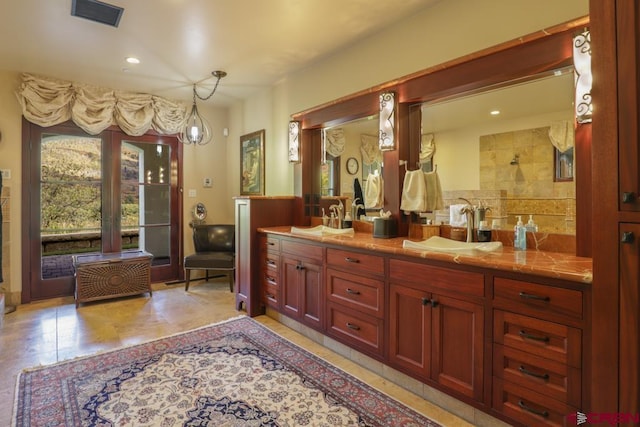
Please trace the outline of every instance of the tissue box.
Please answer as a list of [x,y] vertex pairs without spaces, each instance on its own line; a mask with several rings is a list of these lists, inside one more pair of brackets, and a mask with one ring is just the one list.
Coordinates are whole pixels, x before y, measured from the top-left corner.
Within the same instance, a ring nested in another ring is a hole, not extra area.
[[393,218],[374,218],[373,235],[374,238],[392,238],[397,236],[397,221]]

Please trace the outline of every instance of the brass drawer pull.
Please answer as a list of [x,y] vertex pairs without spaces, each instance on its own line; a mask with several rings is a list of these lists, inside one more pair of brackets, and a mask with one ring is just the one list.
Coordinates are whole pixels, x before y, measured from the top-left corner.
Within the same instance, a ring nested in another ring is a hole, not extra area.
[[519,295],[521,298],[526,299],[536,300],[545,301],[547,302],[550,301],[550,297],[546,296],[541,296],[533,294],[526,293],[524,292],[520,292]]
[[296,270],[304,270],[305,268],[303,264],[302,263],[298,263],[300,264],[296,265]]
[[360,295],[360,291],[354,290],[350,288],[348,288],[347,287],[346,292],[353,295]]
[[347,262],[354,263],[358,263],[360,262],[359,259],[349,257],[345,257],[345,261]]
[[549,412],[545,410],[546,411],[540,411],[532,408],[527,405],[521,400],[519,400],[518,403],[519,407],[526,411],[542,417],[547,418],[549,417]]
[[273,246],[276,244],[273,242],[267,241],[267,245]]
[[272,284],[276,284],[276,283],[275,279],[269,276],[265,276],[265,280],[269,283]]
[[275,261],[271,260],[267,260],[266,263],[266,264],[270,266],[274,266],[276,265]]
[[549,374],[539,374],[531,371],[527,369],[524,366],[520,365],[519,370],[522,374],[542,379],[547,380],[549,379]]
[[539,341],[545,342],[549,342],[550,338],[547,336],[539,336],[530,334],[523,330],[520,330],[519,335],[524,338]]
[[266,294],[266,297],[271,300],[276,300],[275,296],[271,294]]
[[361,328],[357,325],[353,324],[349,322],[347,322],[346,325],[348,328],[354,330],[359,331]]

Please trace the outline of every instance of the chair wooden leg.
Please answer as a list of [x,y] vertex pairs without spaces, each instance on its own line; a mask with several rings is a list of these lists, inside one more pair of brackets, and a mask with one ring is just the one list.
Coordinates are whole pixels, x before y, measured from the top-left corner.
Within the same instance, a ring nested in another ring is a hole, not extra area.
[[189,269],[185,269],[185,291],[188,291],[189,287],[191,270]]

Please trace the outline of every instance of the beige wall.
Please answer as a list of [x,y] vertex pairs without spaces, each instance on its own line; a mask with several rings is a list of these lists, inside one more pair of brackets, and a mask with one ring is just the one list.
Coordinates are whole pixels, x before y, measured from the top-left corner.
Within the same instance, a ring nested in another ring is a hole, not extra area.
[[[184,198],[184,217],[189,220],[191,207],[195,201],[203,201],[209,208],[208,222],[227,222],[233,220],[233,196],[239,195],[239,136],[264,128],[266,133],[266,195],[293,194],[293,168],[287,161],[287,124],[291,114],[428,67],[574,18],[588,14],[588,0],[539,0],[535,2],[520,0],[445,0],[437,3],[432,7],[353,45],[285,78],[270,88],[264,90],[224,111],[202,107],[202,112],[213,126],[217,142],[197,150],[186,146],[184,155],[185,191],[191,188],[198,190],[198,198]],[[11,251],[10,272],[6,273],[2,288],[16,294],[22,287],[20,246],[21,211],[16,199],[21,194],[20,179],[21,114],[14,94],[18,84],[18,72],[0,72],[0,168],[12,170],[12,179],[5,182],[12,193],[10,233],[4,239],[9,239]],[[185,253],[192,251],[188,225],[185,225]],[[202,189],[202,177],[213,178],[213,188]],[[229,128],[229,137],[221,137],[223,127]]]

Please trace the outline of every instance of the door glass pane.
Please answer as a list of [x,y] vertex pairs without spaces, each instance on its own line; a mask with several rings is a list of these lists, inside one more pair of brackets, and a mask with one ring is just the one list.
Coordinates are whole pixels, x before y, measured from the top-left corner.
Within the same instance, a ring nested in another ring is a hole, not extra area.
[[40,192],[41,208],[40,223],[42,280],[73,275],[72,255],[77,253],[100,252],[101,248],[101,182],[102,178],[101,155],[101,140],[97,138],[44,134],[41,143]]
[[121,203],[123,248],[138,248],[154,255],[154,265],[169,264],[171,248],[170,235],[171,210],[170,161],[170,149],[169,145],[132,142],[126,142],[122,144],[121,165]]

